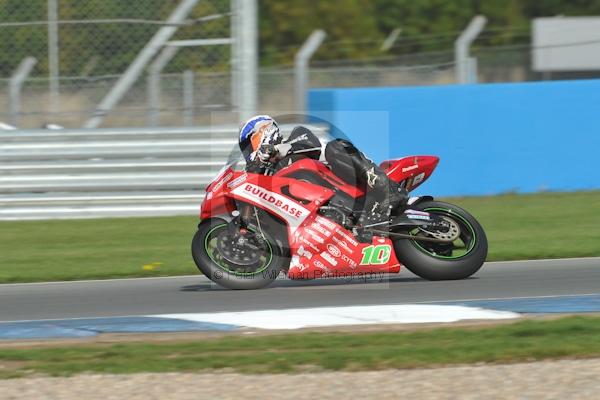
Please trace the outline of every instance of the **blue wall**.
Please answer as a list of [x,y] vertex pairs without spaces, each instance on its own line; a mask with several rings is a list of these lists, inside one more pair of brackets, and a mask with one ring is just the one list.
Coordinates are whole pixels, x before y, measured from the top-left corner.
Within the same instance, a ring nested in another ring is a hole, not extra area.
[[443,86],[334,89],[316,89],[309,92],[309,109],[311,114],[328,120],[343,132],[362,150],[377,161],[412,154],[428,154],[440,156],[441,161],[433,176],[419,191],[439,195],[470,195],[493,194],[510,191],[529,192],[544,190],[565,190],[600,189],[600,80],[509,84],[455,85]]

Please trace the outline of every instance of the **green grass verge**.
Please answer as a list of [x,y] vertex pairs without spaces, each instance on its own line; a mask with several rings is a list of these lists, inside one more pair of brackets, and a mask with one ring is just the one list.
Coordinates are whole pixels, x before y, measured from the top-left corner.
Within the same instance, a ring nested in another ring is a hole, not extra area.
[[[190,244],[198,219],[189,215],[188,217],[172,217],[6,222],[0,222],[0,283],[101,278],[157,276],[198,273],[190,256]],[[447,199],[465,208],[478,218],[486,230],[489,241],[489,260],[533,259],[590,256],[600,256],[600,192],[580,192],[576,193],[554,193]]]
[[559,320],[532,320],[486,327],[443,328],[402,332],[352,333],[309,333],[257,336],[233,336],[190,342],[171,342],[104,344],[33,348],[0,348],[0,378],[18,377],[41,373],[56,376],[71,375],[81,373],[121,373],[194,371],[226,369],[247,373],[285,373],[310,370],[371,370],[397,368],[408,368],[483,362],[502,363],[560,358],[600,357],[600,317],[567,317]]
[[488,261],[507,260],[557,258],[600,256],[600,191],[593,192],[553,193],[522,195],[513,194],[498,196],[448,199],[472,213],[483,225],[489,240]]
[[189,274],[198,273],[190,253],[191,239],[198,223],[198,218],[193,216],[178,217],[132,218],[6,222],[0,222],[0,282],[21,282],[105,278],[159,276]]

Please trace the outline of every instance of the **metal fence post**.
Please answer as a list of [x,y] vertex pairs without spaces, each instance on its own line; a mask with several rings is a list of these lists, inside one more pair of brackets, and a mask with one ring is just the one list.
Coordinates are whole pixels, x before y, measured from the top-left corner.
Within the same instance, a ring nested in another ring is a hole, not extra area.
[[21,91],[24,81],[25,81],[37,62],[37,59],[33,57],[27,57],[21,61],[21,62],[10,78],[9,87],[9,105],[11,122],[14,126],[18,126],[20,122],[21,104],[20,105]]
[[58,0],[47,0],[48,32],[48,62],[49,84],[49,91],[50,99],[49,103],[51,113],[56,113],[58,110],[60,90],[59,85],[59,75],[60,71],[59,56],[59,43],[58,20]]
[[468,78],[467,83],[471,84],[475,84],[478,83],[478,59],[475,57],[469,57],[468,60]]
[[[237,0],[230,0],[231,2],[232,12],[230,18],[230,35],[232,39],[232,44],[230,47],[230,58],[231,66],[230,71],[231,77],[230,100],[232,110],[239,110],[239,91],[240,87],[239,78],[239,43],[240,39],[239,28],[239,14],[237,10]],[[238,112],[238,119],[241,119]]]
[[395,29],[391,31],[382,44],[380,48],[381,53],[382,52],[386,52],[390,50],[393,46],[400,34],[401,34],[402,30],[401,28],[395,28]]
[[184,71],[183,76],[183,122],[184,126],[193,126],[194,122],[194,71],[189,69]]
[[132,86],[148,63],[162,47],[175,33],[178,29],[178,25],[184,20],[200,0],[182,0],[181,2],[168,18],[165,26],[161,27],[140,52],[124,73],[120,77],[116,84],[111,89],[98,106],[93,117],[87,120],[82,127],[86,128],[95,128],[99,126],[108,112],[120,101],[123,96]]
[[463,84],[469,83],[470,78],[469,75],[477,75],[477,70],[469,67],[476,65],[469,61],[470,56],[469,51],[471,45],[484,28],[487,22],[487,17],[479,15],[473,18],[469,24],[455,42],[455,54],[456,76],[456,83]]
[[234,83],[238,87],[233,91],[237,97],[239,123],[255,114],[257,109],[258,86],[257,81],[258,55],[258,9],[256,0],[235,0],[235,10],[237,14],[234,18],[237,25],[233,33],[236,35],[233,42],[234,48],[233,52],[235,65]]
[[161,74],[163,70],[176,54],[180,47],[169,46],[164,48],[161,52],[150,65],[148,69],[147,91],[148,99],[148,126],[158,126],[160,122],[161,94]]
[[197,39],[169,41],[158,56],[154,60],[150,65],[148,69],[147,91],[148,103],[148,125],[153,126],[157,126],[160,121],[161,74],[163,70],[176,54],[181,47],[202,46],[225,45],[233,43],[231,38],[212,38],[210,39]]
[[302,114],[305,112],[306,104],[306,93],[309,84],[308,77],[308,69],[310,59],[320,46],[327,35],[324,30],[314,30],[303,44],[300,49],[296,54],[294,63],[295,85],[296,109],[298,114]]

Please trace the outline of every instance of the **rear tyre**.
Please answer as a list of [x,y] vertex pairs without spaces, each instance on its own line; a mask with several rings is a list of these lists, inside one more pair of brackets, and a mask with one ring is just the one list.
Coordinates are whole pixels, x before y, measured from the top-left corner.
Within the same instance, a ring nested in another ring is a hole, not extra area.
[[269,233],[265,231],[260,232],[250,229],[246,237],[250,239],[241,244],[237,241],[237,237],[232,236],[228,229],[229,225],[227,221],[219,218],[211,218],[201,222],[192,241],[192,253],[194,261],[201,272],[214,282],[229,289],[257,289],[265,287],[274,281],[279,274],[282,263],[281,251]]
[[449,233],[427,232],[417,228],[410,232],[411,235],[438,238],[456,238],[452,242],[443,244],[407,239],[399,239],[394,241],[394,247],[396,255],[399,261],[415,274],[427,280],[454,280],[467,278],[479,270],[487,257],[488,245],[486,236],[482,227],[474,217],[460,207],[447,203],[435,201],[425,201],[411,208],[435,214],[450,222],[452,227]]

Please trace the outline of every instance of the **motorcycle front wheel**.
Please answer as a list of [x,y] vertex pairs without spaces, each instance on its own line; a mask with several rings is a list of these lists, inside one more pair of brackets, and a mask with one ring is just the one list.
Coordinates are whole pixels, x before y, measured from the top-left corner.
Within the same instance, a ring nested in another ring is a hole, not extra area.
[[397,258],[409,270],[420,277],[429,280],[451,280],[464,279],[472,275],[481,268],[487,256],[488,246],[486,235],[481,225],[470,213],[455,205],[437,201],[425,201],[411,208],[437,215],[449,223],[450,229],[445,232],[428,231],[421,228],[416,228],[407,233],[416,237],[423,237],[446,240],[446,243],[439,243],[408,239],[399,239],[394,241],[394,247]]
[[211,218],[201,221],[192,241],[192,256],[199,270],[212,281],[224,287],[231,289],[257,289],[265,287],[274,281],[279,274],[282,265],[281,252],[273,239],[268,232],[249,229],[240,241],[240,236],[230,231],[228,222],[219,218]]

